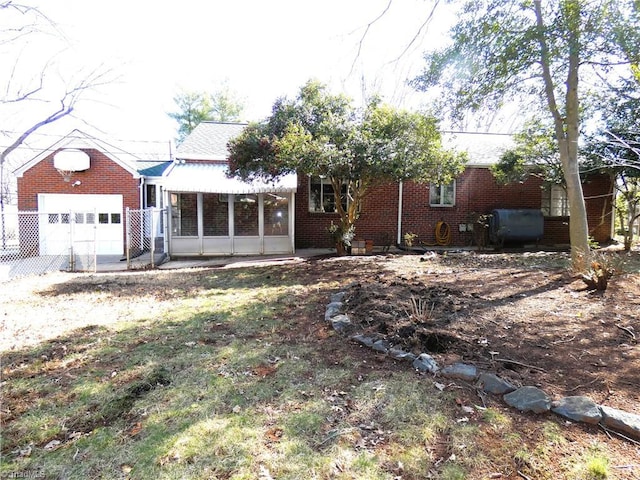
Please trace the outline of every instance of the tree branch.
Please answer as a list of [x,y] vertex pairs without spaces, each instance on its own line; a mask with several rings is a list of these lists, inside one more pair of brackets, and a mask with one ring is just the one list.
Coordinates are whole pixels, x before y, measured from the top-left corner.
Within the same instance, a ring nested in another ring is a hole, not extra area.
[[362,46],[370,28],[374,24],[380,20],[387,12],[390,8],[394,0],[389,0],[388,4],[379,16],[369,23],[367,25],[364,32],[359,41],[357,53],[352,64],[351,69],[349,73],[349,77],[353,72],[357,61],[360,57]]

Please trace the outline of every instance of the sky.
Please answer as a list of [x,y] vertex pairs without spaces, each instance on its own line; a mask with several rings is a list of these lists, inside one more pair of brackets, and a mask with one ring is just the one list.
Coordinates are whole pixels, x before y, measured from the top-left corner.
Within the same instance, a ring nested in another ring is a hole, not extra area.
[[[43,144],[76,128],[95,135],[106,141],[136,140],[140,146],[167,145],[176,137],[177,125],[166,113],[175,110],[174,97],[181,91],[217,91],[226,85],[245,105],[243,120],[258,121],[268,117],[275,99],[285,96],[293,99],[304,82],[313,78],[327,84],[333,93],[345,93],[358,102],[364,92],[381,94],[386,100],[400,107],[420,108],[426,100],[425,94],[416,92],[406,83],[423,69],[422,53],[428,48],[442,44],[453,19],[443,4],[439,6],[433,21],[421,30],[433,7],[433,0],[324,0],[320,2],[305,0],[113,0],[106,2],[79,0],[24,0],[20,2],[35,6],[50,19],[47,35],[35,35],[19,49],[13,47],[0,49],[0,63],[4,77],[15,75],[13,86],[39,75],[46,60],[55,67],[57,83],[80,78],[96,70],[109,72],[107,84],[90,93],[79,103],[74,115],[44,129],[30,140],[30,144]],[[0,115],[1,129],[9,137],[31,118],[24,108]],[[50,90],[50,98],[56,98],[55,90]]]

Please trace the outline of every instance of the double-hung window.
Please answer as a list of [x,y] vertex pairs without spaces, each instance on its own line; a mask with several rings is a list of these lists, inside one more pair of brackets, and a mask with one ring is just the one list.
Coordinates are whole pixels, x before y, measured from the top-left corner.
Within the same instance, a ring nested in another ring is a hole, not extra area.
[[544,216],[554,217],[565,216],[569,216],[569,204],[566,189],[561,185],[554,184],[545,187],[542,192],[541,209]]
[[429,193],[429,202],[430,206],[439,207],[450,207],[455,205],[455,193],[456,189],[455,180],[447,184],[430,184]]

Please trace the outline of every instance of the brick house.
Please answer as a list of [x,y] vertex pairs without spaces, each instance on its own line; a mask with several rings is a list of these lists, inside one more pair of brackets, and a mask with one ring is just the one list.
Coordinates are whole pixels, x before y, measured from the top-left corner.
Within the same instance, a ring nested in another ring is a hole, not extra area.
[[[72,132],[15,171],[18,184],[18,208],[20,212],[40,212],[37,225],[27,225],[20,219],[21,253],[28,256],[59,254],[69,239],[58,240],[73,222],[77,234],[97,239],[97,254],[123,255],[125,246],[124,220],[126,209],[167,208],[166,225],[159,221],[169,256],[193,256],[292,253],[298,248],[333,247],[327,228],[332,222],[337,223],[332,188],[324,179],[291,174],[275,182],[243,182],[226,176],[227,142],[241,132],[245,124],[203,122],[180,145],[172,161],[140,158],[76,130]],[[467,151],[470,159],[463,173],[449,185],[428,185],[411,182],[384,184],[372,191],[364,200],[356,226],[356,239],[373,241],[374,246],[402,245],[406,233],[415,234],[421,245],[441,244],[438,228],[447,226],[446,244],[452,246],[484,246],[487,242],[487,230],[479,227],[478,218],[497,209],[536,212],[540,218],[541,232],[536,241],[543,245],[565,245],[569,244],[568,207],[564,190],[558,187],[546,187],[539,178],[532,176],[522,183],[500,185],[494,179],[489,168],[511,144],[511,136],[468,133],[446,133],[443,138],[445,144]],[[608,175],[593,174],[583,182],[590,233],[596,241],[605,242],[611,238],[613,185]]]
[[[419,184],[412,182],[386,184],[371,192],[364,200],[356,227],[356,238],[373,240],[374,245],[402,244],[406,233],[416,234],[419,242],[426,245],[437,245],[436,228],[443,221],[450,231],[449,245],[457,246],[485,245],[487,232],[477,224],[479,216],[489,214],[496,209],[533,210],[542,212],[543,222],[542,237],[536,242],[542,245],[569,245],[568,208],[565,191],[560,187],[546,187],[541,179],[532,176],[522,183],[503,185],[496,183],[489,167],[498,160],[502,152],[512,145],[511,136],[503,135],[455,132],[443,134],[443,143],[468,152],[470,159],[464,171],[452,184],[443,186]],[[313,198],[319,191],[324,196],[331,195],[332,187],[318,179],[300,177],[297,190],[296,215],[296,248],[331,247],[331,240],[327,232],[330,222],[337,222],[338,216],[331,209],[319,208]],[[583,183],[590,234],[598,243],[611,240],[613,221],[612,209],[613,187],[610,176],[602,174],[592,174]]]

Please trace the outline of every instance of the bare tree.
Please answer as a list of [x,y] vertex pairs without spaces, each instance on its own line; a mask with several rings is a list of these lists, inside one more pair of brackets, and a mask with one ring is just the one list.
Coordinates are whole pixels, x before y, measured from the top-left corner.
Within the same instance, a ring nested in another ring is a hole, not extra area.
[[[15,54],[10,62],[5,62],[5,68],[0,75],[0,108],[7,110],[12,121],[10,129],[2,128],[2,132],[8,140],[6,145],[0,146],[0,213],[4,214],[5,206],[10,200],[9,176],[7,175],[8,163],[8,156],[22,145],[35,132],[72,114],[76,106],[86,93],[113,82],[112,71],[102,66],[68,75],[61,75],[57,67],[58,52],[43,60],[31,62],[28,58],[27,46],[31,40],[38,36],[51,37],[66,43],[64,34],[53,21],[37,8],[7,0],[0,2],[0,18],[7,20],[0,29],[0,46]],[[18,110],[27,119],[21,122],[16,121]],[[2,227],[2,243],[4,248],[5,241],[4,221]]]

